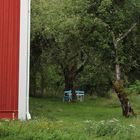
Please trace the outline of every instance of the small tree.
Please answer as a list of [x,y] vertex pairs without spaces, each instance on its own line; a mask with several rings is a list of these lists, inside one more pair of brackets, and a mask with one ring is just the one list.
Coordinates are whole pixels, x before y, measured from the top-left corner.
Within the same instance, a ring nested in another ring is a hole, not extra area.
[[[113,86],[121,104],[123,114],[125,117],[129,117],[131,115],[135,115],[134,111],[133,110],[127,97],[127,95],[124,91],[123,84],[123,77],[121,74],[123,66],[127,65],[126,62],[130,57],[132,58],[133,53],[129,52],[129,48],[126,45],[126,40],[136,27],[137,23],[137,18],[136,20],[137,15],[136,13],[138,12],[135,7],[136,3],[134,2],[119,1],[113,0],[115,1],[109,0],[103,0],[98,2],[94,2],[91,0],[92,4],[91,8],[89,10],[90,14],[92,11],[96,17],[96,23],[100,30],[97,30],[97,33],[100,34],[99,38],[101,38],[102,45],[99,50],[100,50],[100,53],[103,52],[104,46],[106,46],[106,55],[105,53],[106,57],[109,52],[111,57],[105,58],[104,59],[107,63],[111,62],[111,67],[109,68],[115,67],[114,69],[115,81],[114,83],[113,81]],[[126,68],[130,69],[133,65],[133,62],[128,62],[130,63],[129,67]],[[128,54],[124,53],[124,49],[128,51]],[[129,38],[130,40],[133,38]],[[106,34],[106,36],[103,35]],[[94,20],[95,22],[95,17]]]

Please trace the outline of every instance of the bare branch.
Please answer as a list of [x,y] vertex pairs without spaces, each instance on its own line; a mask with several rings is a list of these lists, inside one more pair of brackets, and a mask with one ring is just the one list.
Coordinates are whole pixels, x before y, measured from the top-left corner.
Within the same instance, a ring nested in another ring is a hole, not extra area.
[[135,27],[137,24],[138,23],[134,23],[128,31],[118,38],[116,40],[117,43],[124,39]]

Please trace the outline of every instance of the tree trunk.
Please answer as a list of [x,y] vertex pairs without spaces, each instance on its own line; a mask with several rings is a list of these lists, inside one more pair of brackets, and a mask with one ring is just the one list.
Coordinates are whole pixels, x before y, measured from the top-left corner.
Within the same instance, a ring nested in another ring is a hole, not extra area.
[[128,98],[127,97],[127,93],[125,93],[123,85],[123,81],[121,81],[121,73],[120,64],[118,62],[118,57],[116,54],[116,62],[115,69],[116,81],[117,82],[113,83],[115,91],[117,95],[117,97],[118,97],[121,104],[122,112],[123,116],[127,117],[131,116],[135,116],[135,114],[131,106]]
[[30,95],[34,97],[36,96],[36,73],[34,71],[31,77],[30,76],[31,81],[30,88]]
[[75,77],[74,75],[69,73],[69,75],[65,75],[65,90],[72,90],[72,100],[73,102],[76,101],[76,95],[73,83],[74,83]]
[[119,81],[117,81],[113,83],[114,89],[118,97],[121,104],[122,110],[122,112],[123,116],[128,117],[132,116],[136,116],[136,115],[133,110],[130,103],[128,97],[127,99],[127,95],[124,90],[123,83],[121,80]]
[[126,32],[122,35],[117,38],[116,37],[114,33],[115,32],[111,32],[113,41],[113,43],[115,51],[115,64],[116,62],[115,69],[116,81],[113,83],[114,89],[118,97],[121,104],[123,116],[128,117],[132,115],[133,116],[135,116],[136,115],[133,110],[131,106],[128,97],[127,99],[127,95],[124,90],[123,83],[121,80],[121,73],[119,60],[118,51],[118,46],[120,42],[121,41],[134,29],[137,24],[135,22],[128,30],[127,32]]
[[71,75],[70,77],[70,73],[69,75],[65,75],[65,90],[73,90],[73,85],[74,79]]
[[40,84],[41,92],[40,96],[43,97],[44,95],[44,77],[41,73],[41,83]]
[[121,76],[120,78],[121,74],[120,69],[120,65],[118,64],[117,63],[115,68],[116,70],[116,80],[119,81],[121,80]]

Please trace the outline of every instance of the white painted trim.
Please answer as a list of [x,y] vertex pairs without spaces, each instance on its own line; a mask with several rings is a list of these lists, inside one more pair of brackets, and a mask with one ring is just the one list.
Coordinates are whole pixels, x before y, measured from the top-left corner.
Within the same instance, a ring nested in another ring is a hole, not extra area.
[[29,65],[30,47],[30,13],[30,0],[20,0],[20,43],[19,60],[19,89],[18,106],[18,117],[20,120],[24,120],[28,119],[27,116],[29,116]]
[[28,32],[27,34],[28,36],[28,45],[27,50],[28,48],[28,54],[27,52],[28,56],[27,59],[28,57],[27,66],[27,79],[28,77],[27,82],[27,93],[26,91],[27,95],[26,94],[27,102],[27,118],[28,120],[31,119],[31,116],[29,112],[29,87],[30,73],[30,19],[31,15],[30,12],[31,6],[30,8],[31,4],[31,0],[28,0],[28,30],[27,28]]

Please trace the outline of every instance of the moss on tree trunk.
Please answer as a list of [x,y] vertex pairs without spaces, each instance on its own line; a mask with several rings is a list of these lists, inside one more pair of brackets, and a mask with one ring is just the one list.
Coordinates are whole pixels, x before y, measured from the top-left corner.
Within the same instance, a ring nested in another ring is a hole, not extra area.
[[121,104],[122,110],[122,112],[123,116],[128,117],[132,116],[136,116],[136,115],[133,110],[128,98],[127,99],[127,94],[124,90],[123,83],[123,81],[119,80],[121,81],[117,81],[113,83],[113,86],[116,93],[118,97]]

